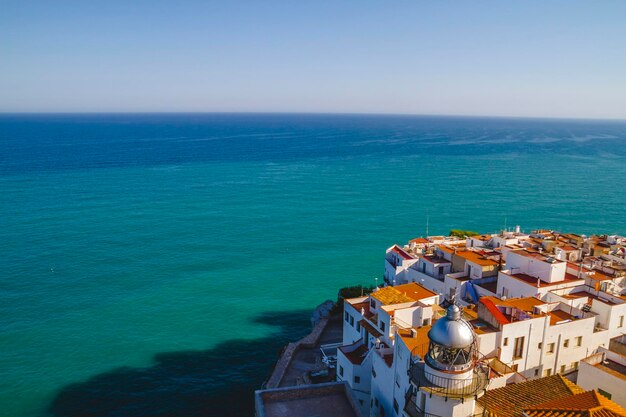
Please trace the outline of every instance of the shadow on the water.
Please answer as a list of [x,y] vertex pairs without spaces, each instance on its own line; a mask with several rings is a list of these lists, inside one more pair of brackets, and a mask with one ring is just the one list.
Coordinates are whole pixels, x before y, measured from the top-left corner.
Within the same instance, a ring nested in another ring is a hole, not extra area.
[[56,417],[132,417],[155,416],[242,416],[249,417],[255,414],[253,392],[266,380],[284,345],[303,336],[309,331],[311,311],[267,312],[255,319],[255,323],[276,326],[276,330],[268,337],[250,340],[231,340],[223,342],[211,349],[202,351],[184,351],[159,354],[154,357],[155,365],[142,368],[119,368],[95,376],[87,380],[64,387],[53,400],[48,410],[49,414]]

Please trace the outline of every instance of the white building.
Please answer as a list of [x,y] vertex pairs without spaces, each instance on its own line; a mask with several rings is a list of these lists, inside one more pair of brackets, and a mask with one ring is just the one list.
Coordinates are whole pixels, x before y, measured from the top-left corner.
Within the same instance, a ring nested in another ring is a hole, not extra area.
[[624,407],[626,407],[626,357],[606,349],[602,349],[597,353],[581,361],[577,376],[577,384],[583,388],[588,390],[595,389],[608,398],[614,401]]
[[371,408],[382,408],[390,411],[393,407],[393,389],[395,376],[393,362],[396,330],[428,325],[432,322],[434,313],[438,310],[439,295],[415,283],[379,288],[368,296],[344,300],[343,344],[337,351],[337,379],[348,383],[353,390],[364,414],[368,415]]

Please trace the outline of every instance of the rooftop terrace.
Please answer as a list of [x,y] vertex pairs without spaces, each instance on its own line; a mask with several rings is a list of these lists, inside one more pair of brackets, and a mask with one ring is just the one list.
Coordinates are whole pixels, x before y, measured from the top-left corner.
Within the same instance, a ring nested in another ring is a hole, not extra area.
[[255,396],[256,413],[258,417],[362,417],[348,386],[344,381],[329,383],[256,391]]

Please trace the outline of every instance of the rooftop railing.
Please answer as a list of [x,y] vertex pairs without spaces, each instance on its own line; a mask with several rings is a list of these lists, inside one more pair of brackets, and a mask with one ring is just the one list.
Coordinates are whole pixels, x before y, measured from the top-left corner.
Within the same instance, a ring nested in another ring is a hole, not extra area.
[[470,378],[458,379],[437,375],[429,372],[425,363],[421,361],[412,361],[409,371],[409,377],[411,381],[418,389],[421,388],[430,393],[448,398],[462,398],[474,396],[484,392],[489,382],[489,368],[487,364],[480,362],[475,363],[471,376]]
[[[412,417],[444,417],[439,415],[428,413],[418,407],[416,401],[416,391],[410,388],[405,397],[405,406],[404,411],[407,416]],[[476,410],[471,414],[469,414],[465,417],[480,417],[487,416],[488,412],[480,407],[480,411]]]

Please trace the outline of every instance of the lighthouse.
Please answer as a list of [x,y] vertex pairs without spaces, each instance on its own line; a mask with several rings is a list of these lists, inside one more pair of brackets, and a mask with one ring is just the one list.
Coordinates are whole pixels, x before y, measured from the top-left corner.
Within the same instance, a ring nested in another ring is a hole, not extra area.
[[472,327],[462,316],[460,308],[456,304],[447,308],[445,316],[436,321],[428,333],[429,343],[428,350],[425,356],[413,362],[409,371],[412,388],[409,393],[405,414],[410,417],[424,416],[459,417],[468,417],[481,413],[477,410],[475,400],[484,393],[488,383],[488,368],[480,360],[480,355],[477,348],[477,339]]

